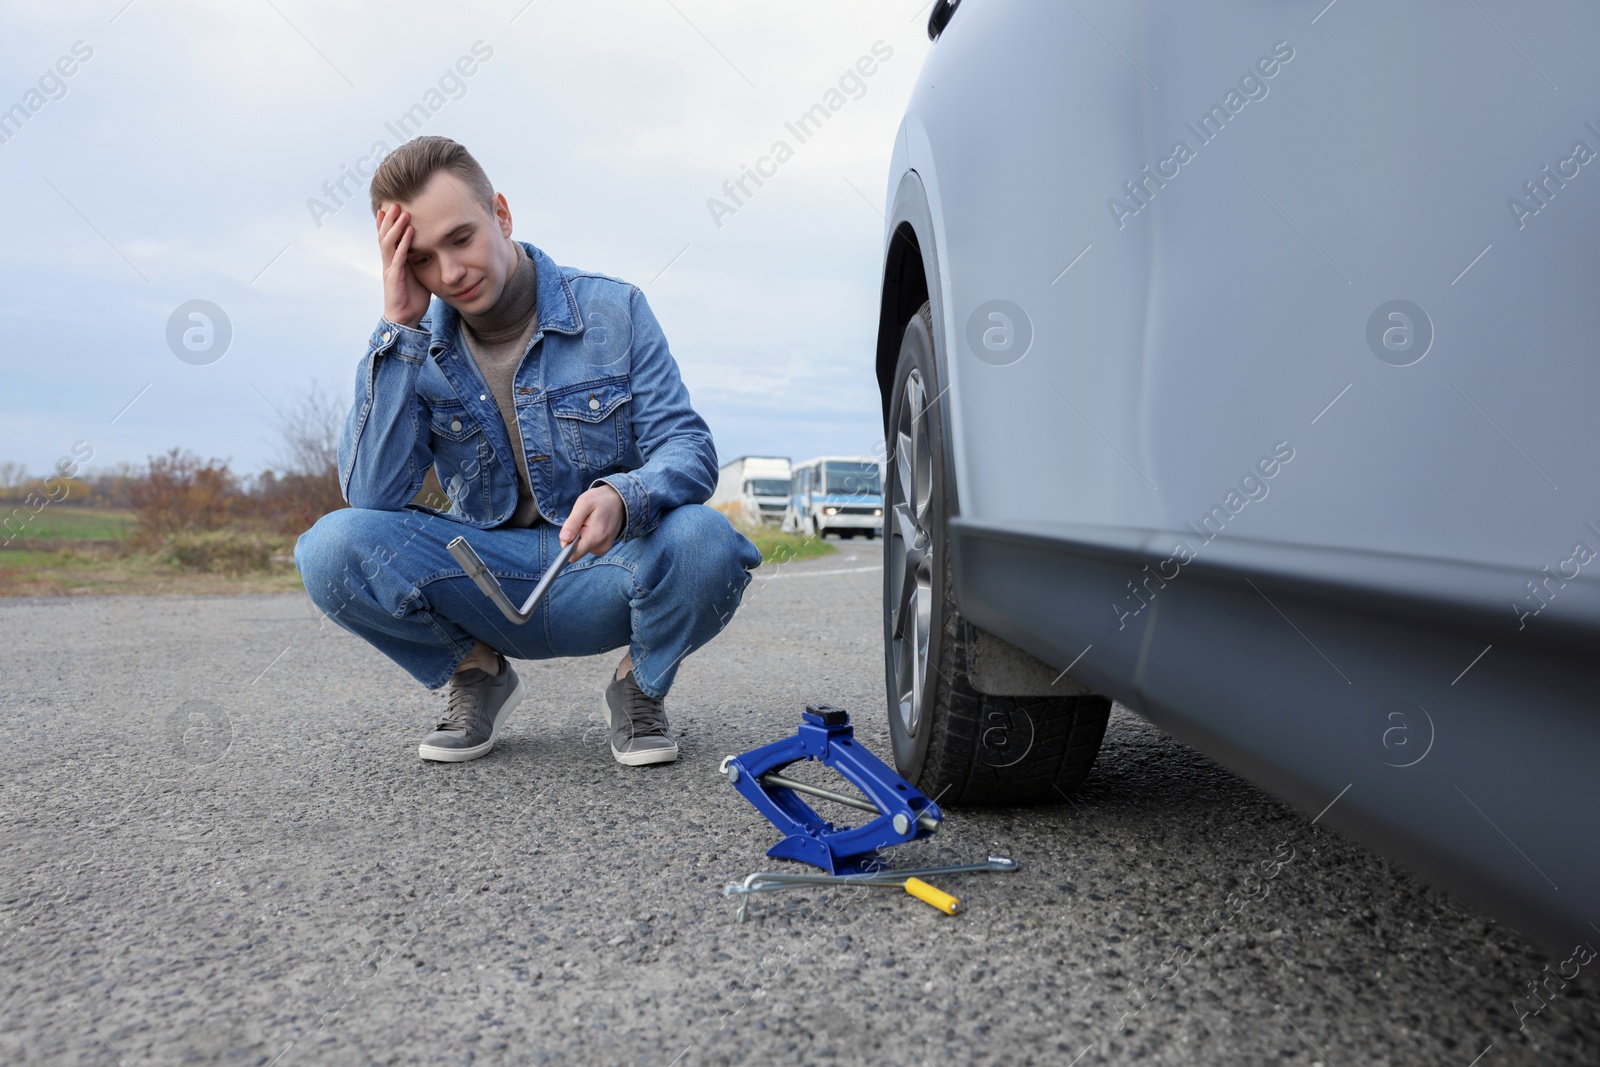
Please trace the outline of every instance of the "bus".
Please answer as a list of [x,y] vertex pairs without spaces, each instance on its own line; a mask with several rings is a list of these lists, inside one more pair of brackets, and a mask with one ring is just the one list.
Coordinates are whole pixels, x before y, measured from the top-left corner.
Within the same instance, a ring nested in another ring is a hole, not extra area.
[[843,538],[853,538],[859,533],[871,539],[880,533],[883,525],[883,504],[880,467],[877,459],[869,456],[825,456],[812,459],[793,467],[790,482],[790,496],[782,527],[786,531],[821,538],[832,532]]

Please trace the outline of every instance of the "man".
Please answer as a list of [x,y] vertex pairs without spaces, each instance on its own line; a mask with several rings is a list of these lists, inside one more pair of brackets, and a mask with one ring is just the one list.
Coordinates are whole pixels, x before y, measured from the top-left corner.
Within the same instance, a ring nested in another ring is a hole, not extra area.
[[[716,635],[736,609],[760,552],[704,502],[714,488],[718,464],[708,426],[693,409],[662,331],[640,290],[616,278],[557,265],[534,245],[512,239],[512,212],[467,149],[449,139],[424,135],[386,156],[369,186],[383,268],[384,314],[369,340],[338,450],[340,487],[350,507],[324,516],[296,542],[295,559],[312,600],[341,626],[363,637],[432,690],[448,685],[446,712],[418,749],[422,759],[463,762],[487,754],[524,691],[506,656],[535,659],[591,654],[628,646],[602,697],[613,756],[626,766],[670,762],[678,756],[663,704],[681,660]],[[515,602],[522,602],[561,547],[576,538],[575,552],[526,625],[508,624],[444,547],[463,533]],[[431,463],[450,502],[446,512],[410,503]]]

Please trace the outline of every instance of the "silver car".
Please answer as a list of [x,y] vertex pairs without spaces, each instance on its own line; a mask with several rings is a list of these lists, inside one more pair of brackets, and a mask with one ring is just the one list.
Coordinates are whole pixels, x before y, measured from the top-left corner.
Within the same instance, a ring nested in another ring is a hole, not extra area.
[[894,146],[888,190],[877,364],[888,448],[885,532],[886,677],[896,764],[925,791],[948,802],[1006,804],[1057,799],[1089,773],[1114,699],[1266,789],[1560,951],[1594,936],[1600,910],[1600,438],[1600,160],[1600,7],[1590,4],[1128,3],[1086,0],[937,0],[928,28],[935,40]]

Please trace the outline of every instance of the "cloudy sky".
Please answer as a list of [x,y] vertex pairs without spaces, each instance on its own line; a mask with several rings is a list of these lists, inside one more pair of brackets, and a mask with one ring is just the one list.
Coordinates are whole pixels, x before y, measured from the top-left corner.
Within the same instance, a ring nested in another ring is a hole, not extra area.
[[[700,0],[505,0],[451,5],[270,0],[221,6],[176,0],[107,0],[101,3],[3,4],[0,108],[23,106],[0,131],[0,197],[6,205],[0,272],[5,380],[0,455],[40,474],[81,440],[95,449],[90,471],[180,446],[254,473],[283,455],[278,413],[306,388],[321,388],[348,404],[365,341],[383,310],[378,256],[364,178],[332,196],[325,188],[400,142],[388,126],[419,102],[432,111],[421,131],[466,143],[512,206],[516,237],[541,247],[559,263],[613,274],[638,284],[651,302],[722,456],[874,451],[881,436],[871,361],[887,170],[894,135],[927,48],[924,0],[787,4]],[[233,333],[224,356],[211,363],[180,360],[167,340],[174,310],[195,299],[220,306]],[[856,86],[823,130],[802,145],[786,128],[878,43],[892,55]],[[719,226],[706,202],[782,138],[795,156]]]

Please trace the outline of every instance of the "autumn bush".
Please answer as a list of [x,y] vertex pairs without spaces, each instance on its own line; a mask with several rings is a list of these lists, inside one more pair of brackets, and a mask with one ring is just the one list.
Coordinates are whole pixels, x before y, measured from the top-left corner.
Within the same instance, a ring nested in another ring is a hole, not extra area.
[[[281,418],[281,445],[272,467],[256,475],[237,475],[224,458],[206,458],[178,447],[148,458],[143,467],[127,463],[67,482],[73,504],[133,509],[138,526],[118,550],[148,553],[165,562],[191,570],[222,574],[243,574],[289,564],[295,539],[324,515],[347,506],[339,484],[337,458],[339,439],[349,405],[339,392],[319,389],[313,382],[274,407]],[[36,482],[17,463],[0,463],[0,502],[25,501]],[[413,500],[442,510],[449,504],[431,467]]]
[[236,521],[245,509],[237,478],[222,459],[202,459],[193,453],[174,448],[164,455],[150,457],[147,473],[132,486],[131,501],[140,525],[134,539],[138,547],[157,551],[174,535],[214,530]]

